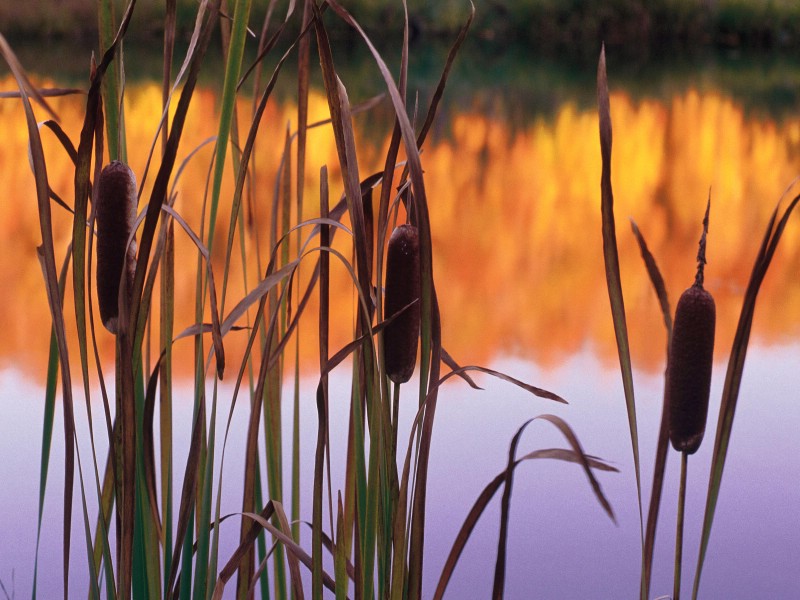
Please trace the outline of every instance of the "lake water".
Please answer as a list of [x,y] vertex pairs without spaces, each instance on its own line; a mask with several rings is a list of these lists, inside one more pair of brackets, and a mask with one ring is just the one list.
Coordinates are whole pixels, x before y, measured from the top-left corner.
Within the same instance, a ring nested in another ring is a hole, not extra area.
[[[511,438],[524,420],[542,413],[559,414],[573,427],[586,451],[612,462],[621,472],[598,475],[618,519],[614,526],[594,499],[583,473],[573,465],[536,460],[521,467],[514,483],[506,590],[508,598],[632,598],[637,596],[640,558],[639,520],[629,435],[602,263],[599,211],[600,161],[596,111],[591,102],[594,64],[557,78],[532,66],[531,81],[552,85],[547,93],[530,83],[501,89],[475,84],[475,95],[464,96],[464,80],[454,80],[455,98],[446,102],[423,154],[434,241],[434,270],[443,318],[443,345],[461,363],[489,366],[560,394],[571,403],[565,407],[534,398],[510,385],[480,376],[481,392],[455,381],[444,387],[436,416],[429,487],[425,589],[430,595],[457,530],[480,491],[504,467]],[[665,335],[658,307],[627,221],[636,220],[661,268],[673,303],[693,279],[697,239],[708,190],[713,198],[705,284],[717,301],[718,323],[712,398],[705,444],[689,462],[684,578],[687,594],[693,577],[720,393],[744,289],[770,213],[786,187],[800,172],[800,114],[780,103],[756,102],[727,69],[704,68],[676,82],[668,76],[642,81],[620,64],[622,85],[615,86],[615,64],[609,62],[614,136],[613,178],[622,276],[635,370],[644,500],[648,500],[662,392]],[[800,216],[791,218],[759,300],[725,475],[703,576],[702,598],[800,598],[800,450],[797,364],[800,359]],[[0,292],[0,482],[0,581],[19,598],[30,593],[35,547],[40,452],[49,315],[35,250],[40,241],[33,183],[26,159],[27,136],[18,100],[1,100],[0,180],[11,193],[0,206],[0,280],[7,282]],[[61,590],[63,424],[58,406],[40,555],[39,597],[55,597]],[[484,598],[491,594],[499,515],[497,497],[473,534],[449,588],[450,598]],[[159,113],[160,92],[156,83],[128,82],[126,116],[131,167],[141,175]],[[663,498],[651,597],[670,594],[679,461],[671,452]],[[296,118],[292,101],[280,99],[269,107],[261,146],[256,163],[268,200],[287,122]],[[386,104],[356,119],[362,174],[381,164],[388,111]],[[178,160],[215,132],[216,90],[205,84],[197,92]],[[197,228],[210,148],[189,164],[178,188],[178,210]],[[324,163],[332,167],[332,195],[338,195],[336,148],[328,131],[310,132],[307,190],[317,190],[316,170]],[[175,409],[177,465],[183,460],[191,417],[190,361],[183,360]],[[313,369],[306,369],[301,386],[302,463],[311,465],[316,424]],[[332,436],[334,450],[343,448],[350,377],[345,365],[334,373]],[[53,138],[44,133],[51,187],[68,200],[71,196],[72,169]],[[222,512],[239,508],[242,435],[231,436]],[[765,60],[764,68],[743,63],[757,90],[790,88],[797,73]],[[77,503],[73,517],[71,593],[84,594],[82,521]],[[84,97],[51,99],[67,133],[77,141]],[[559,434],[544,421],[526,431],[519,451],[565,445]],[[195,258],[189,243],[179,238],[177,256],[191,255],[176,282],[178,298],[192,298]],[[85,407],[77,407],[79,446],[86,474],[91,467]],[[71,219],[57,210],[54,228],[58,261],[71,235]],[[333,289],[334,314],[348,314],[354,301],[343,280]],[[106,369],[113,369],[113,339],[103,332],[99,340]],[[311,121],[325,117],[325,98],[317,89],[311,96]],[[350,98],[356,103],[378,90],[356,82]],[[232,546],[237,526],[223,529],[223,557]],[[301,359],[313,365],[314,337],[307,337]],[[231,431],[244,432],[245,413],[236,411]],[[244,341],[232,335],[225,346],[234,357]],[[97,429],[103,414],[96,391],[92,408]],[[191,323],[191,314],[178,314],[176,332]],[[347,342],[347,331],[335,332],[333,349]],[[226,415],[231,389],[223,386],[220,398]],[[311,468],[303,468],[304,486],[310,489]],[[0,90],[14,90],[13,79],[4,78]],[[98,456],[104,456],[103,434],[97,434]]]

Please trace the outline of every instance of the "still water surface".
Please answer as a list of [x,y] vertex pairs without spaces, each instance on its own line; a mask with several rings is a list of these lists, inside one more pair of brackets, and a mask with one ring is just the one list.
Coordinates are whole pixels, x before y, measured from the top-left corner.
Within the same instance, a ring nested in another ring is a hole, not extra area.
[[[599,213],[600,164],[596,111],[580,99],[565,97],[551,110],[527,114],[520,120],[478,97],[446,106],[422,156],[431,208],[435,275],[442,312],[444,346],[462,364],[484,364],[556,392],[571,401],[565,408],[543,402],[504,384],[481,378],[482,393],[455,382],[445,388],[437,413],[430,479],[425,589],[431,592],[458,527],[483,486],[504,467],[509,440],[525,419],[547,412],[561,415],[575,429],[586,451],[612,462],[622,472],[599,475],[619,522],[612,524],[593,499],[584,476],[574,466],[540,461],[523,465],[514,484],[507,588],[508,598],[634,598],[640,562],[639,522],[629,437],[602,264]],[[724,90],[690,86],[654,99],[612,85],[613,175],[622,274],[636,376],[645,503],[648,496],[661,399],[665,336],[657,304],[627,222],[636,220],[661,267],[672,302],[692,281],[699,226],[709,189],[713,200],[705,285],[716,297],[718,318],[715,371],[707,441],[690,462],[684,570],[687,587],[693,574],[719,397],[744,287],[769,215],[784,190],[800,172],[800,114],[752,111]],[[800,493],[798,365],[800,353],[800,230],[793,216],[759,300],[727,467],[703,580],[704,598],[794,598],[800,596]],[[0,291],[0,410],[0,481],[0,540],[0,580],[19,597],[29,594],[35,545],[44,374],[49,317],[35,251],[39,238],[33,183],[26,161],[27,134],[18,101],[0,101],[0,180],[13,193],[0,206],[0,280],[14,283]],[[491,591],[500,499],[485,515],[468,546],[450,588],[452,598],[488,597]],[[57,422],[40,555],[40,592],[47,598],[61,589],[61,423]],[[140,178],[159,112],[160,92],[155,83],[129,84],[126,109],[130,164]],[[291,102],[272,103],[265,118],[264,139],[257,155],[257,198],[267,206],[287,124],[296,118]],[[654,571],[653,597],[670,593],[678,460],[670,455]],[[178,160],[215,133],[216,93],[206,86],[197,92]],[[189,163],[178,189],[177,209],[197,228],[210,147]],[[386,140],[379,116],[361,115],[356,122],[362,174],[379,167]],[[310,132],[306,190],[317,190],[316,168],[325,163],[332,169],[332,190],[338,195],[335,146],[327,130]],[[51,185],[63,198],[71,198],[72,169],[63,151],[44,134]],[[313,370],[303,379],[304,462],[311,462],[315,426]],[[76,141],[85,99],[76,97],[51,100],[66,132]],[[223,510],[237,511],[241,445],[233,436],[226,470],[231,492],[223,495]],[[175,409],[177,461],[189,435],[191,394],[188,382]],[[560,436],[541,422],[524,434],[522,450],[564,445]],[[77,596],[83,589],[81,515],[74,514],[72,589]],[[179,239],[177,256],[190,256],[183,281],[178,268],[177,295],[192,301],[195,259],[190,244]],[[71,219],[56,210],[56,246],[62,257],[71,232]],[[344,280],[333,291],[335,314],[350,314],[353,299]],[[90,465],[85,412],[78,411],[81,455],[87,473]],[[317,91],[311,97],[311,121],[325,117],[325,98]],[[103,332],[99,341],[106,365],[113,364],[113,340]],[[345,404],[350,377],[342,370],[333,386]],[[346,435],[346,424],[334,421],[333,444]],[[313,323],[303,344],[313,365]],[[225,345],[233,356],[244,340],[233,337]],[[244,411],[238,410],[232,428],[243,431]],[[190,315],[178,314],[177,331],[190,324]],[[347,341],[347,331],[339,331],[333,348]],[[256,248],[248,246],[248,264],[255,264]],[[314,216],[313,194],[303,216]],[[254,219],[261,224],[269,210],[263,207]],[[4,79],[0,89],[14,89],[13,80]]]

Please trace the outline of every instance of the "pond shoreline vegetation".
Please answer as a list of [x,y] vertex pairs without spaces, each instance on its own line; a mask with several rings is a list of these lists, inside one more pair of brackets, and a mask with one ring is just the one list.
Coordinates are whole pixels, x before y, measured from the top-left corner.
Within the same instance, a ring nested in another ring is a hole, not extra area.
[[[96,17],[102,49],[92,67],[80,139],[72,140],[60,127],[43,91],[32,85],[7,38],[0,34],[0,51],[17,83],[24,107],[39,213],[41,244],[38,250],[51,317],[39,503],[39,537],[52,443],[61,441],[52,428],[58,394],[64,415],[63,596],[68,597],[71,548],[77,543],[86,546],[90,598],[221,598],[229,585],[238,597],[322,597],[325,588],[338,598],[422,599],[428,470],[439,389],[454,378],[476,388],[471,373],[483,373],[522,389],[543,403],[567,403],[559,394],[448,354],[441,330],[423,152],[453,66],[476,15],[465,6],[428,106],[406,105],[412,16],[399,20],[400,60],[390,67],[352,13],[336,0],[306,0],[267,14],[257,35],[249,30],[259,21],[249,0],[234,0],[223,12],[219,1],[203,0],[195,9],[190,43],[175,72],[172,62],[182,3],[166,2],[161,120],[155,123],[145,172],[133,174],[126,166],[125,66],[135,57],[120,50],[123,39],[139,24],[134,0],[116,23],[112,0],[101,0]],[[632,367],[616,237],[611,166],[612,128],[604,46],[596,70],[602,168],[600,187],[604,263],[633,452],[642,552],[640,599],[649,598],[654,544],[669,441],[669,392],[665,392],[649,506],[645,507]],[[515,468],[529,459],[550,459],[578,465],[604,515],[615,521],[615,513],[597,477],[618,469],[583,450],[578,434],[560,417],[544,413],[521,424],[509,445],[508,462],[475,501],[450,549],[433,597],[443,597],[460,556],[484,510],[502,488],[492,597],[504,597]],[[751,274],[730,356],[717,428],[692,597],[697,597],[726,458],[757,296],[799,194],[775,209]],[[225,44],[219,118],[197,232],[176,203],[175,183],[188,161],[200,160],[192,148],[182,163],[177,159],[187,114],[212,41],[218,34]],[[345,46],[356,40],[366,48],[384,84],[395,120],[380,172],[365,174],[357,152],[348,83],[337,69],[340,41],[330,31],[349,31]],[[318,328],[317,426],[312,489],[300,489],[299,366],[301,320]],[[267,184],[253,164],[263,137],[262,118],[285,63],[296,62],[297,121],[286,129],[281,160]],[[194,414],[186,464],[175,464],[172,431],[173,344],[193,346]],[[331,481],[330,372],[351,368],[344,481]],[[48,129],[75,165],[72,202],[56,197],[49,185],[42,136]],[[323,125],[334,137],[340,176],[329,176],[328,165],[311,163],[306,133]],[[222,490],[226,441],[233,435],[246,439],[242,488]],[[562,434],[567,446],[517,453],[524,431],[535,420],[548,423]],[[664,284],[643,235],[634,225],[646,268],[660,302],[669,340],[672,320]],[[331,270],[346,272],[354,300],[352,315],[330,313]],[[331,117],[320,124],[308,122],[309,82],[317,63]],[[84,396],[93,451],[88,458],[76,451],[75,393]],[[399,437],[400,384],[410,380],[414,370],[419,384],[402,398],[418,407],[407,440]],[[194,307],[175,306],[175,271],[194,271]],[[230,557],[220,554],[220,531],[228,517],[239,523],[238,546]],[[73,230],[66,248],[57,247],[52,211],[69,211]],[[112,375],[99,357],[98,337],[114,334],[117,354]],[[341,348],[328,347],[332,322],[352,322],[352,340]],[[236,381],[229,415],[218,414],[219,383],[224,377]],[[239,335],[249,340],[241,362],[227,360],[226,338]],[[197,253],[178,260],[173,249],[176,235],[187,235]],[[104,412],[93,421],[91,375],[99,379]],[[236,515],[221,514],[221,494],[239,494],[241,510]],[[312,503],[311,536],[301,534],[301,496]],[[194,309],[194,324],[174,332],[175,312]],[[234,409],[248,412],[246,431],[229,430]],[[232,266],[241,263],[244,293],[233,297]],[[271,213],[267,231],[252,226],[255,209]],[[320,170],[320,189],[305,188],[305,169]],[[108,187],[108,163],[124,170],[124,180]],[[244,89],[253,91],[250,115],[236,104]],[[78,331],[78,358],[67,348],[67,328]],[[394,231],[408,236],[405,257],[397,255]],[[109,454],[97,456],[93,437],[108,437]],[[73,517],[83,524],[84,540],[71,540]],[[139,218],[132,220],[135,179],[139,179]],[[262,248],[255,265],[246,260],[246,246]],[[228,231],[217,231],[219,212],[229,212]],[[293,407],[293,428],[282,428],[282,413]],[[249,64],[244,48],[257,42],[257,60]],[[236,181],[232,196],[222,193],[223,177]],[[306,312],[312,295],[319,298],[319,313]],[[33,109],[53,117],[40,128]],[[398,350],[403,363],[396,373],[389,364]],[[112,246],[106,236],[107,224],[119,231]],[[90,496],[101,508],[95,516],[86,509]],[[636,13],[639,3],[609,3]],[[104,210],[114,205],[125,212],[112,218]],[[393,326],[404,327],[402,340],[394,342]],[[97,307],[109,333],[96,326]],[[680,550],[676,552],[676,582],[680,581]],[[291,438],[291,452],[282,451],[284,437]],[[453,25],[443,16],[438,22],[449,32]],[[215,244],[224,260],[211,260]],[[151,338],[161,350],[151,357]],[[63,309],[68,294],[74,311]]]

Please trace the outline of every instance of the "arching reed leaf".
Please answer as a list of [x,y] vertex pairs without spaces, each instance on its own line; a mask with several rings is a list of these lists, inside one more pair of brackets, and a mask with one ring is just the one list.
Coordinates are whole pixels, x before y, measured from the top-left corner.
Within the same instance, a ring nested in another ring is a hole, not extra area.
[[516,451],[521,435],[533,419],[528,419],[517,431],[513,437],[509,447],[507,469],[506,467],[501,505],[500,524],[498,539],[493,586],[492,599],[497,600],[502,600],[504,596],[508,529],[508,524],[510,516],[510,503],[513,486],[514,465],[516,461]]
[[[259,521],[252,520],[248,529],[247,534],[244,539],[240,540],[239,546],[235,550],[226,564],[220,572],[213,591],[212,600],[220,600],[223,595],[225,586],[232,576],[240,567],[242,560],[250,551],[252,545],[262,530]],[[266,520],[272,517],[275,512],[273,502],[269,501],[258,515],[263,519]]]
[[310,558],[292,538],[291,526],[281,503],[273,501],[276,514],[280,523],[283,535],[279,538],[285,545],[287,540],[291,540],[295,551],[293,552],[291,547],[286,548],[290,550],[287,554],[292,585],[291,589],[293,597],[299,600],[304,600],[303,584],[299,567],[299,558],[310,570],[311,566],[311,562]]
[[[495,477],[484,489],[474,503],[457,535],[441,573],[433,599],[438,600],[443,597],[461,554],[481,515],[501,486],[506,482],[508,474],[512,472],[524,461],[536,459],[552,459],[581,464],[588,475],[592,478],[591,469],[618,473],[618,469],[597,458],[583,453],[579,445],[577,449],[573,446],[572,450],[558,448],[537,450],[515,459],[506,469]],[[607,500],[603,503],[604,496],[599,488],[593,490],[601,503],[606,508]],[[613,521],[613,512],[611,516]]]
[[[172,173],[190,102],[197,82],[200,66],[207,50],[217,18],[216,11],[220,0],[214,0],[207,19],[202,21],[207,0],[202,1],[190,48],[178,77],[179,81],[186,70],[186,79],[173,118],[173,123],[146,209],[144,222],[139,243],[140,250],[133,290],[131,295],[135,299],[141,298],[142,291],[150,257],[150,252],[161,205],[166,201],[168,184]],[[131,315],[132,323],[138,323],[139,302],[134,300]],[[141,333],[137,331],[137,338],[141,340]],[[140,185],[144,187],[144,174]]]
[[[657,442],[649,507],[645,531],[644,555],[642,571],[644,594],[649,597],[655,539],[669,445],[669,428],[666,389],[665,388],[662,401],[662,409]],[[631,219],[632,230],[639,246],[650,280],[658,299],[667,334],[667,349],[668,351],[672,330],[672,317],[665,284],[661,275],[654,257],[648,248],[644,238],[635,222]]]
[[45,100],[45,93],[34,86],[30,81],[24,69],[8,43],[3,36],[3,40],[0,43],[0,54],[2,54],[16,80],[20,90],[19,92],[6,92],[11,95],[5,97],[21,98],[24,103],[29,102],[29,98],[33,98],[55,121],[58,121],[58,117]]
[[[58,97],[81,94],[85,93],[85,90],[77,88],[33,88],[37,96],[43,99],[49,97]],[[20,92],[16,91],[4,91],[0,93],[0,99],[20,98],[21,96]],[[34,96],[34,94],[29,93],[29,96]],[[46,107],[44,108],[50,112],[50,110]]]
[[[441,385],[450,378],[458,374],[456,371],[451,371],[441,378],[435,385],[431,385],[431,390],[420,407],[411,425],[406,453],[399,485],[399,497],[395,519],[395,536],[402,534],[407,512],[407,500],[412,453],[414,440],[428,404],[436,399],[436,392]],[[558,427],[571,443],[580,448],[579,442],[568,427],[562,428],[560,418],[549,415],[543,415],[537,418],[548,420]],[[504,374],[481,367],[466,367],[462,369],[473,369],[501,378],[517,385],[523,383]],[[520,386],[534,394],[549,399],[561,400],[557,395],[526,384]],[[401,581],[396,581],[397,585],[393,585],[392,598],[402,598],[404,587]],[[594,493],[602,495],[599,485],[595,488],[593,483]],[[484,502],[488,503],[496,488]],[[505,481],[505,470],[499,477]],[[475,521],[483,509],[481,508],[475,517]],[[471,532],[474,523],[468,527]],[[398,559],[395,553],[395,565]],[[467,533],[464,543],[469,536]],[[498,488],[501,482],[497,482]],[[456,553],[460,554],[461,550]]]
[[[623,294],[622,293],[613,205],[614,200],[611,179],[612,128],[606,65],[605,49],[603,46],[599,57],[597,76],[597,90],[601,155],[602,159],[601,190],[601,203],[603,250],[607,288],[610,301],[626,405],[633,457],[640,522],[640,533],[644,566],[644,524],[642,502],[638,430],[637,423],[632,369]],[[640,597],[644,600],[644,569]]]
[[[170,97],[170,85],[171,79],[172,63],[174,52],[177,18],[177,0],[166,0],[163,25],[164,29],[162,80],[162,110],[166,112],[168,108]],[[162,137],[162,152],[168,141],[168,132],[169,126],[168,117],[161,129]]]
[[443,96],[448,78],[456,57],[466,37],[474,18],[475,12],[475,8],[474,3],[470,0],[470,12],[467,19],[461,28],[455,40],[448,53],[443,70],[433,96],[424,122],[417,137],[417,146],[421,149],[433,123],[440,102]]
[[71,378],[63,314],[55,264],[52,224],[48,192],[49,188],[45,160],[38,128],[28,96],[27,90],[31,87],[23,70],[10,46],[4,36],[0,33],[0,52],[8,64],[18,84],[25,114],[28,131],[30,152],[36,187],[42,245],[37,248],[37,253],[44,275],[46,291],[58,348],[62,386],[64,413],[65,438],[64,542],[63,546],[65,599],[68,590],[72,497],[72,487],[74,475],[74,422]]
[[39,127],[46,127],[54,134],[61,144],[74,164],[77,163],[77,150],[71,140],[58,122],[50,119],[41,122]]
[[[33,576],[33,599],[36,599],[39,550],[45,496],[49,467],[50,453],[52,442],[53,426],[58,380],[59,360],[57,339],[55,330],[51,325],[51,330],[45,392],[40,474],[36,545]],[[72,255],[70,246],[61,269],[58,281],[59,294],[63,302],[67,274]]]
[[640,249],[641,254],[650,280],[658,300],[668,337],[671,335],[672,327],[672,316],[668,296],[665,284],[655,259],[649,249],[643,235],[634,220],[631,218],[631,227]]
[[[250,530],[254,530],[250,544],[255,540],[258,529],[262,528],[270,533],[280,541],[286,548],[290,557],[298,564],[302,563],[309,571],[312,567],[312,558],[282,529],[287,529],[283,524],[281,529],[276,527],[269,522],[269,516],[277,511],[277,504],[272,500],[262,513],[263,514],[247,513],[242,513],[242,515],[254,521]],[[222,598],[225,584],[236,570],[238,563],[246,551],[241,544],[221,573],[216,585],[212,599]],[[327,573],[323,572],[323,583],[330,591],[335,591],[336,582]],[[268,512],[264,517],[263,512]]]
[[182,217],[170,205],[166,204],[162,206],[162,210],[170,215],[184,230],[190,238],[204,259],[207,269],[211,316],[212,320],[212,331],[213,347],[216,360],[216,364],[217,378],[223,379],[225,363],[225,356],[221,330],[220,319],[217,303],[217,296],[212,267],[210,252]]

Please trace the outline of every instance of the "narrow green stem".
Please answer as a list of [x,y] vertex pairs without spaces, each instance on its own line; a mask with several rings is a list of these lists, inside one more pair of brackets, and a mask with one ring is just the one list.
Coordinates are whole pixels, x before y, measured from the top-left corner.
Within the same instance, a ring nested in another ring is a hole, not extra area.
[[681,569],[684,516],[688,455],[686,452],[681,452],[681,468],[679,492],[677,519],[675,558],[673,595],[673,600],[679,600],[680,594]]

